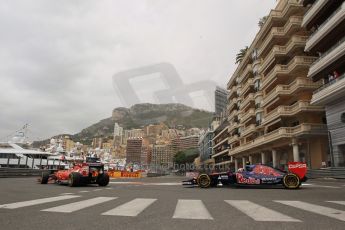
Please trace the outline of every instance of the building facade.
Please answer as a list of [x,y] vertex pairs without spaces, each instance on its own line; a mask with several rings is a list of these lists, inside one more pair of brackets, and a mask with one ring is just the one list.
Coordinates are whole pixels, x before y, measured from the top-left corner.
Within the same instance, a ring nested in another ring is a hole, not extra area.
[[316,58],[305,53],[304,50],[309,34],[301,25],[306,10],[298,0],[281,0],[271,12],[250,46],[246,54],[229,81],[227,87],[229,91],[227,112],[229,124],[229,136],[228,140],[230,161],[234,168],[243,167],[245,162],[270,164],[275,167],[284,168],[289,161],[302,161],[307,163],[310,168],[319,168],[329,161],[329,155],[327,134],[324,107],[310,104],[313,92],[320,87],[320,82],[314,82],[307,77],[309,68]]
[[156,166],[172,167],[173,165],[173,160],[175,153],[175,151],[172,145],[170,144],[168,145],[155,145],[153,146],[152,157],[152,164]]
[[214,160],[214,164],[216,168],[230,168],[231,161],[231,157],[229,155],[229,146],[228,142],[229,136],[229,123],[227,119],[227,116],[218,117],[220,122],[218,126],[216,126],[213,133],[214,133],[212,141],[212,157]]
[[127,140],[126,155],[126,162],[129,163],[134,163],[139,164],[141,163],[142,147],[142,138],[131,138]]
[[312,32],[306,44],[305,49],[310,55],[318,56],[318,59],[311,66],[308,73],[308,77],[312,80],[323,85],[313,93],[311,104],[317,106],[325,106],[331,155],[331,165],[336,167],[345,166],[345,73],[345,4],[344,0],[339,0],[335,1],[329,0],[303,0],[303,4],[307,9],[303,19],[302,26]]
[[177,151],[181,151],[194,148],[194,149],[198,148],[199,136],[200,135],[190,135],[192,136],[181,137],[173,139],[172,142],[173,145],[176,150]]
[[200,160],[201,164],[205,163],[210,162],[212,154],[212,141],[214,134],[212,130],[210,129],[209,128],[206,132],[201,135],[199,141],[198,146],[199,144]]
[[227,102],[228,91],[227,90],[217,86],[215,92],[215,114],[218,115],[219,115],[226,110]]

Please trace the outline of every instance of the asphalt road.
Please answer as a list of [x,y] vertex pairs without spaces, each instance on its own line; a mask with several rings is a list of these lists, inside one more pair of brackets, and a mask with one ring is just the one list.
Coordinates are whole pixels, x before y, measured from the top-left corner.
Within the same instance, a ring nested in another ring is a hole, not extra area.
[[179,183],[182,178],[150,178],[126,180],[112,180],[108,187],[100,188],[96,186],[90,186],[73,188],[51,184],[45,185],[38,184],[35,178],[16,178],[12,179],[0,179],[0,229],[59,229],[134,229],[138,230],[171,229],[292,229],[345,229],[345,180],[316,180],[310,181],[299,190],[287,190],[279,187],[267,188],[226,187],[206,189],[194,188],[183,188]]

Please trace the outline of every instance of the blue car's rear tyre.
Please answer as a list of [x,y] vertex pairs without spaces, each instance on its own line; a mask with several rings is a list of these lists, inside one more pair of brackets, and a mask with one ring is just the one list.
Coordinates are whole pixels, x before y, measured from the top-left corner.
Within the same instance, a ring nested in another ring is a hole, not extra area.
[[298,189],[300,187],[301,183],[300,179],[297,175],[289,173],[290,174],[285,175],[283,179],[283,184],[285,188],[290,189]]

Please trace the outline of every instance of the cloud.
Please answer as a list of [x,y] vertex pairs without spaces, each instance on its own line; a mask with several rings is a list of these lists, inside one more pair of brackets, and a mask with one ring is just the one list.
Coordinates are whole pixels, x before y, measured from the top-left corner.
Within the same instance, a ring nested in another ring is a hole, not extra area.
[[[113,108],[122,105],[112,86],[112,76],[118,72],[161,62],[171,63],[176,68],[184,83],[188,84],[211,79],[224,88],[235,68],[234,59],[237,51],[250,43],[258,29],[257,23],[259,18],[269,13],[270,9],[277,3],[273,0],[174,0],[131,0],[101,1],[81,0],[77,1],[17,0],[4,0],[0,6],[0,28],[2,32],[0,39],[0,87],[0,138],[17,129],[27,122],[31,125],[33,138],[44,138],[60,133],[76,133],[84,127],[110,115]],[[149,84],[145,84],[148,88],[142,90],[146,93],[150,91]],[[199,103],[198,106],[213,109]]]

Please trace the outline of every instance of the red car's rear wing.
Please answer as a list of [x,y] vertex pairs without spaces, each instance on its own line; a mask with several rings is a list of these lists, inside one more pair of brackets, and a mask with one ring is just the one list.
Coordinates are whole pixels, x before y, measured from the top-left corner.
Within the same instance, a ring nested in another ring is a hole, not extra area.
[[305,176],[307,172],[307,167],[306,163],[300,162],[289,162],[288,165],[288,171],[295,174],[301,179],[303,179]]

